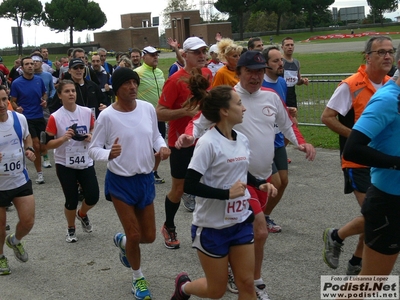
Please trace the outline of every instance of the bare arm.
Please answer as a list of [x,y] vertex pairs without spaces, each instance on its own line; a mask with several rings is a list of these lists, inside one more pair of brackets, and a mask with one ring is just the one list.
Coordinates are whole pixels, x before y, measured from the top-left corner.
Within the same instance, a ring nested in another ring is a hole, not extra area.
[[10,100],[12,106],[14,110],[20,113],[22,113],[23,109],[22,108],[18,106],[17,102],[17,98],[15,97],[11,97]]
[[157,103],[156,109],[157,117],[159,121],[168,121],[178,119],[184,117],[192,117],[199,111],[196,109],[181,108],[179,109],[170,109],[162,105],[158,104]]
[[308,86],[309,82],[308,78],[302,77],[301,78],[300,69],[298,72],[298,80],[297,85],[301,85],[303,84],[307,86]]
[[[73,129],[69,128],[64,135],[56,139],[50,140],[46,145],[46,149],[53,149],[57,148],[63,144],[71,139],[74,134],[74,133]],[[50,136],[54,136],[54,134],[47,132],[46,133]]]
[[351,132],[351,128],[349,128],[345,126],[341,123],[340,122],[337,117],[338,116],[338,112],[330,108],[326,107],[323,112],[321,116],[321,121],[330,129],[336,133],[342,136],[348,138]]

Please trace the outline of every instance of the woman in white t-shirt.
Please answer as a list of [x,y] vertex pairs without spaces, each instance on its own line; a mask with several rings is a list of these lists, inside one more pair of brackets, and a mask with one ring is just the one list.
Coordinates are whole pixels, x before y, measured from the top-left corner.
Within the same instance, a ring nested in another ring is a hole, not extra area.
[[[56,165],[56,172],[63,190],[65,197],[65,205],[64,212],[67,220],[68,228],[66,239],[67,242],[72,243],[77,241],[75,226],[75,217],[80,221],[84,231],[88,233],[92,232],[92,225],[86,213],[99,201],[99,188],[95,171],[93,161],[88,154],[88,147],[91,140],[94,123],[94,117],[90,108],[80,106],[76,104],[76,92],[74,83],[69,80],[64,80],[59,83],[57,90],[58,96],[64,105],[50,116],[46,129],[46,134],[53,139],[47,142],[47,149],[54,149],[54,157]],[[84,199],[79,210],[77,210],[79,196],[78,193],[78,183],[83,191]]]
[[238,94],[229,86],[224,85],[216,87],[207,92],[209,84],[200,74],[193,75],[189,80],[189,86],[194,97],[190,100],[189,106],[199,106],[204,116],[216,125],[202,136],[197,144],[185,178],[185,192],[196,195],[196,206],[193,214],[192,231],[192,247],[196,249],[206,277],[191,281],[185,272],[179,274],[175,281],[175,292],[171,299],[189,299],[190,295],[195,295],[202,298],[221,298],[225,292],[228,280],[228,262],[234,274],[239,293],[238,299],[248,300],[257,299],[254,286],[254,239],[252,221],[254,217],[248,202],[250,195],[246,187],[249,183],[268,193],[276,194],[276,190],[271,184],[256,180],[254,176],[248,173],[249,157],[248,139],[242,134],[233,130],[233,126],[242,122],[245,109]]

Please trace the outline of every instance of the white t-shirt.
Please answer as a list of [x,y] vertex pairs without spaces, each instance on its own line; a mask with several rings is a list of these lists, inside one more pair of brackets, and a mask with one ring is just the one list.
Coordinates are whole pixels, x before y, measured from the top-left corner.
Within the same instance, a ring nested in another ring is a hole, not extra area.
[[21,126],[22,136],[22,147],[18,136],[14,129],[14,118],[11,111],[7,111],[8,118],[6,122],[0,122],[0,151],[2,154],[2,159],[0,163],[0,190],[5,191],[17,188],[25,184],[29,179],[28,173],[26,169],[26,160],[23,140],[29,136],[29,130],[26,118],[21,113],[16,113]]
[[[154,168],[155,159],[153,149],[158,152],[161,147],[166,147],[166,143],[159,132],[157,117],[153,105],[145,101],[140,100],[136,100],[136,108],[130,112],[121,112],[114,109],[113,105],[111,105],[101,112],[96,122],[91,143],[89,149],[89,155],[95,160],[108,161],[108,169],[115,174],[122,176],[132,176],[138,174],[149,174]],[[121,155],[111,160],[108,160],[111,148],[117,137],[118,143],[122,146]],[[107,147],[104,150],[103,146]]]
[[[54,122],[50,119],[54,118],[56,126],[56,132],[51,132],[55,134],[55,139],[64,136],[69,127],[74,124],[78,124],[76,129],[79,134],[84,135],[90,133],[90,127],[93,116],[90,108],[84,107],[77,104],[75,111],[71,112],[62,107],[55,112],[50,117],[48,127],[51,122]],[[88,152],[89,143],[85,141],[78,141],[71,139],[69,141],[64,143],[54,150],[54,155],[55,163],[74,169],[83,169],[93,165],[93,160],[89,157]]]
[[[221,189],[229,189],[236,181],[247,182],[247,173],[249,165],[249,158],[248,139],[242,134],[238,132],[236,141],[230,140],[221,135],[214,127],[201,137],[196,145],[191,161],[188,167],[204,175],[200,181],[205,185]],[[250,198],[250,194],[246,188],[245,196],[234,199],[226,200],[211,199],[199,197],[196,197],[196,206],[193,215],[193,224],[200,227],[204,227],[220,229],[242,222],[250,215],[248,199]]]
[[[244,134],[249,139],[250,157],[250,163],[249,170],[252,175],[259,179],[267,179],[272,173],[272,164],[275,150],[274,143],[277,125],[286,138],[296,146],[300,145],[292,127],[293,124],[281,99],[276,92],[262,88],[251,94],[241,86],[239,82],[234,88],[239,95],[246,110],[243,118],[243,122],[234,126],[234,129]],[[192,135],[196,138],[200,137],[208,127],[210,129],[211,123],[201,114],[199,118],[193,121],[193,130]]]

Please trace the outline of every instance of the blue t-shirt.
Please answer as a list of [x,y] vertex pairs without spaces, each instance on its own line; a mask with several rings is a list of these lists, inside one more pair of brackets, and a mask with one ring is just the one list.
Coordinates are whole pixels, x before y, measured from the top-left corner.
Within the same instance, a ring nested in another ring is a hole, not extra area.
[[55,88],[53,82],[53,77],[50,73],[46,72],[40,72],[42,73],[34,74],[42,78],[43,82],[44,82],[48,98],[53,98],[53,97],[55,93]]
[[43,80],[38,76],[34,75],[33,79],[26,79],[23,75],[14,80],[11,89],[10,93],[11,97],[15,97],[17,100],[17,105],[23,107],[23,114],[27,120],[43,118],[43,110],[41,105],[41,100],[42,96],[46,93],[46,89]]
[[[286,103],[287,89],[286,81],[281,77],[278,77],[278,81],[276,83],[268,82],[265,80],[263,80],[262,86],[266,88],[268,88],[272,89],[279,95],[282,100]],[[275,148],[285,147],[284,135],[280,132],[276,134],[274,144]]]
[[[394,156],[400,156],[400,148],[399,144],[400,130],[400,87],[394,81],[390,80],[381,88],[371,98],[361,116],[356,123],[353,128],[363,133],[371,139],[369,146],[383,153]],[[371,183],[379,189],[389,194],[396,195],[400,195],[400,171],[373,167],[371,170]]]

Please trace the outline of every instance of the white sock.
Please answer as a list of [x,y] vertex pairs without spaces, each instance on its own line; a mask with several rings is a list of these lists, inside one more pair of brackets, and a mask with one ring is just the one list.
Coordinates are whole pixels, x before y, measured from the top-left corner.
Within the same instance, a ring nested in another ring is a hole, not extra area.
[[184,288],[186,284],[190,283],[188,282],[184,283],[181,287],[181,290],[184,294],[189,296],[190,295],[186,293]]
[[264,284],[263,280],[264,279],[260,278],[256,280],[254,280],[254,285],[256,286]]
[[126,235],[124,235],[120,243],[121,248],[126,249]]
[[133,280],[136,280],[141,278],[145,276],[143,274],[141,268],[137,269],[139,270],[133,270]]
[[14,234],[11,239],[11,244],[16,245],[18,245],[20,242],[21,241],[17,239],[15,235],[16,234]]

